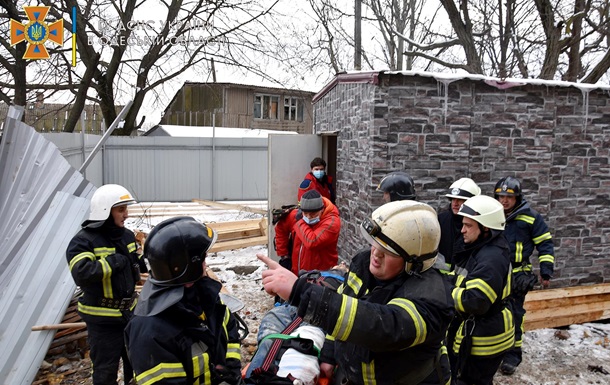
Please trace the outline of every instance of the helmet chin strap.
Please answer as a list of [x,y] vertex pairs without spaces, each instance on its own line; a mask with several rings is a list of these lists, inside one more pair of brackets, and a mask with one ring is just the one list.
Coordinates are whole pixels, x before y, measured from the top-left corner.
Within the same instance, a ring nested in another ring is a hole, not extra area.
[[418,275],[422,273],[431,268],[434,264],[437,258],[436,254],[434,257],[423,260],[419,259],[414,262],[407,262],[405,266],[405,272],[410,275]]

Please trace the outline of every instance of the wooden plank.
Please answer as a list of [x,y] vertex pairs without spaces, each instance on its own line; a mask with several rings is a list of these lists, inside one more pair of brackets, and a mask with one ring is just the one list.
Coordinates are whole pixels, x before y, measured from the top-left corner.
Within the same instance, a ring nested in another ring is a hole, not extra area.
[[31,327],[32,332],[33,331],[55,330],[74,328],[84,327],[86,326],[85,322],[79,322],[75,323],[63,323],[59,324],[41,325],[36,325]]
[[67,343],[87,337],[87,332],[86,330],[79,333],[60,338],[53,341],[49,349],[50,349],[67,344]]
[[610,300],[610,294],[601,294],[597,295],[579,296],[576,297],[560,298],[546,300],[532,301],[525,301],[524,308],[528,311],[542,311],[548,309],[567,307],[578,305],[594,303]]
[[242,205],[236,204],[224,203],[216,201],[212,201],[197,199],[192,199],[193,202],[196,202],[207,206],[221,208],[229,209],[233,210],[250,212],[265,215],[267,214],[267,210],[260,209]]
[[531,300],[531,301],[552,299],[559,298],[563,298],[594,294],[610,293],[610,284],[597,284],[595,285],[580,286],[543,290],[537,290],[529,292],[526,297],[526,301]]
[[532,330],[540,328],[548,328],[566,326],[577,323],[591,322],[610,318],[610,284],[593,285],[533,291],[527,294],[524,306],[527,312],[525,318],[524,326],[525,330]]
[[542,319],[549,319],[580,314],[591,314],[593,319],[599,312],[610,308],[610,297],[607,300],[599,302],[574,305],[545,309],[541,311],[526,312],[526,318],[533,320],[531,321]]
[[252,246],[261,245],[266,245],[268,242],[268,236],[259,236],[250,238],[233,240],[224,242],[219,242],[213,245],[209,252],[217,252],[236,249]]
[[206,223],[206,225],[218,232],[229,232],[244,229],[250,229],[250,228],[254,229],[260,227],[261,219],[251,219],[247,220],[243,220],[224,222],[214,222]]
[[526,315],[524,327],[526,331],[545,328],[552,328],[565,326],[609,319],[610,317],[610,309],[607,309],[597,313],[575,314],[551,318],[547,318],[536,320],[528,320],[529,313]]

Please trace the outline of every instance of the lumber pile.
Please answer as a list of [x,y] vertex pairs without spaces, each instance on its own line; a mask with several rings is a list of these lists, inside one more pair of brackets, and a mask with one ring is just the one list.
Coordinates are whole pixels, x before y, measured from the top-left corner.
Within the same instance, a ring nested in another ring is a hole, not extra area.
[[248,212],[265,215],[267,214],[267,210],[261,208],[257,208],[247,205],[242,205],[238,204],[221,202],[217,201],[213,201],[198,199],[192,199],[192,201],[200,204],[214,208],[227,209]]
[[552,328],[601,320],[610,319],[610,284],[599,284],[595,285],[531,291],[527,294],[524,307],[527,311],[524,326],[526,331],[543,328]]
[[267,230],[267,221],[265,217],[261,219],[257,219],[237,221],[213,223],[207,223],[208,226],[215,230],[218,234],[218,238],[216,244],[211,247],[210,252],[217,252],[241,248],[258,245],[265,245],[268,243]]
[[[259,245],[267,245],[268,241],[267,232],[267,218],[255,219],[225,222],[211,223],[206,223],[206,225],[215,230],[218,234],[217,242],[211,247],[210,252],[217,252],[242,248]],[[136,231],[136,239],[139,245],[143,245],[148,234],[140,231]]]

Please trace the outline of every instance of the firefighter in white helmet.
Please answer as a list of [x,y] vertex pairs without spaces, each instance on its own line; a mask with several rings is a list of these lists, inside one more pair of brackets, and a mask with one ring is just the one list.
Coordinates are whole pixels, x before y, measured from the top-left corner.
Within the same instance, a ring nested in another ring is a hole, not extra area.
[[134,234],[123,226],[128,216],[127,206],[136,202],[130,192],[122,186],[114,184],[108,184],[100,187],[94,192],[91,201],[89,218],[82,223],[82,228],[72,239],[68,246],[66,253],[67,260],[72,277],[83,293],[78,302],[78,313],[87,325],[92,371],[93,385],[101,385],[116,384],[120,358],[122,358],[125,383],[131,380],[133,372],[124,347],[123,332],[135,306],[137,297],[135,290],[136,282],[140,280],[140,270],[145,271],[146,267],[138,254]]
[[460,178],[450,186],[445,196],[450,201],[447,209],[439,213],[438,218],[441,229],[441,238],[439,246],[439,253],[443,256],[446,266],[442,272],[447,272],[451,270],[453,263],[453,255],[455,251],[464,249],[464,245],[461,233],[462,225],[462,216],[458,215],[459,210],[464,201],[471,197],[480,195],[481,190],[477,184],[470,178]]
[[505,224],[505,219],[502,205],[490,196],[479,195],[470,198],[463,203],[458,213],[463,218],[462,233],[466,248],[455,255],[453,298],[457,316],[448,330],[447,345],[450,352],[451,367],[454,384],[464,385],[475,384],[485,385],[493,383],[493,377],[500,365],[504,355],[514,344],[515,331],[512,311],[507,299],[510,294],[511,282],[511,273],[508,243],[502,234]]
[[337,291],[311,284],[304,279],[298,278],[264,255],[257,255],[270,268],[263,272],[263,286],[268,293],[282,297],[298,308],[298,313],[306,322],[322,328],[334,341],[328,340],[321,353],[322,369],[327,377],[334,376],[334,383],[355,384],[430,384],[447,383],[450,374],[446,365],[444,371],[439,359],[443,340],[454,311],[449,289],[441,273],[431,267],[436,257],[440,234],[436,213],[429,205],[417,201],[403,200],[384,204],[362,223],[361,231],[372,247],[353,256],[345,282]]

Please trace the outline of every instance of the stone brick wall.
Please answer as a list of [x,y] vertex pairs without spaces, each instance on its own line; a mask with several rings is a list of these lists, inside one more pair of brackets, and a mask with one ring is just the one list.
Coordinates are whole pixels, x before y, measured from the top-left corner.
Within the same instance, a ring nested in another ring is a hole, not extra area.
[[553,287],[610,282],[610,94],[607,88],[583,91],[575,86],[538,81],[502,90],[478,79],[438,80],[431,76],[396,73],[379,73],[375,82],[351,83],[338,82],[315,100],[315,133],[337,131],[337,203],[344,223],[339,243],[341,258],[348,259],[367,244],[358,231],[359,223],[382,203],[381,194],[375,191],[378,182],[388,171],[405,170],[415,179],[418,198],[439,210],[447,208],[446,190],[453,181],[465,175],[479,184],[484,194],[490,195],[497,180],[510,174],[521,180],[525,198],[542,214],[551,230],[556,248],[556,269]]

